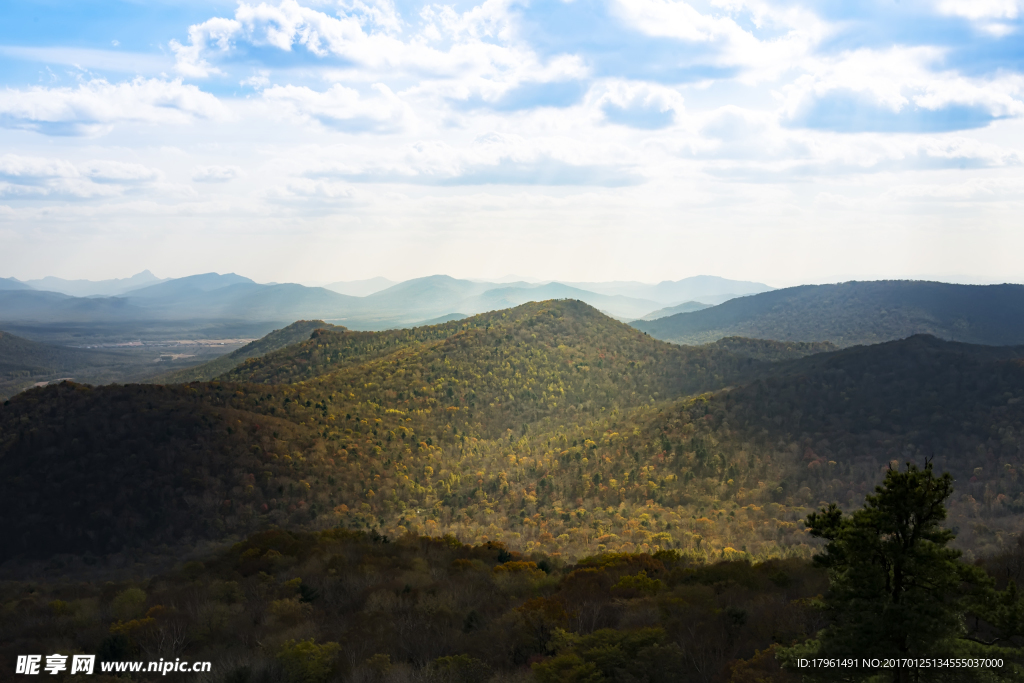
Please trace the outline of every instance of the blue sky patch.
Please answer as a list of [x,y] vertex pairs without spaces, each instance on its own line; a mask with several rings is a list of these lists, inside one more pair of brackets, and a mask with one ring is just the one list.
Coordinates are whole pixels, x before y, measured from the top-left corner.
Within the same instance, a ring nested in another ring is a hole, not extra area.
[[647,130],[656,130],[672,125],[675,118],[675,113],[672,109],[662,110],[658,107],[640,106],[623,107],[612,103],[606,103],[602,109],[607,120],[611,123]]
[[849,91],[836,90],[814,99],[788,122],[790,126],[849,133],[873,132],[878,133],[936,133],[981,128],[1000,118],[994,115],[986,108],[976,105],[951,104],[937,109],[930,109],[910,104],[905,105],[898,111],[870,100],[862,95]]

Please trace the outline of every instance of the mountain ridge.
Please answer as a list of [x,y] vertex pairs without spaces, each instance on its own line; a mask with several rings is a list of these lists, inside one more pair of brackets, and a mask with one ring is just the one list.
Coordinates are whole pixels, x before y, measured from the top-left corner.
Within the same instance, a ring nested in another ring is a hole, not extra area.
[[921,333],[932,334],[943,339],[981,344],[1009,345],[1024,343],[1024,285],[960,285],[922,281],[896,281],[842,282],[834,285],[805,285],[737,298],[704,310],[678,314],[652,321],[634,321],[634,327],[663,340],[686,344],[703,344],[728,335],[791,341],[831,341],[840,346],[885,342]]
[[[88,297],[36,290],[13,280],[0,289],[0,321],[18,323],[184,321],[218,319],[282,324],[299,319],[321,319],[359,329],[402,327],[459,313],[469,315],[551,298],[572,298],[583,300],[623,320],[637,318],[659,307],[660,300],[639,298],[621,292],[599,293],[556,282],[541,283],[521,282],[496,283],[462,280],[445,275],[434,275],[379,287],[390,282],[379,278],[351,283],[369,293],[365,296],[352,296],[321,287],[309,287],[292,283],[261,284],[237,274],[206,273],[149,283],[135,282],[127,289],[126,280],[96,282],[43,279],[38,282],[55,282],[93,288],[89,292],[118,283],[123,290],[113,296],[90,293]],[[705,277],[720,289],[736,281]],[[648,286],[653,292],[667,284]],[[674,287],[686,280],[668,284]]]
[[81,279],[69,280],[53,276],[25,281],[31,288],[42,291],[52,291],[72,296],[86,297],[91,296],[117,296],[132,290],[152,285],[167,280],[156,276],[147,269],[128,278],[119,278],[97,281]]

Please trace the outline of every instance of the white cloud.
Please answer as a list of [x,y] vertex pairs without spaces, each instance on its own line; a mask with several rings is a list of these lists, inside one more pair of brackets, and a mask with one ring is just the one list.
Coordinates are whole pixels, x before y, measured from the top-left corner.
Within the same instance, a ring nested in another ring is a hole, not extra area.
[[263,100],[276,111],[281,112],[293,119],[305,122],[314,121],[326,127],[353,132],[391,132],[399,130],[415,119],[412,109],[393,93],[386,85],[373,84],[370,96],[364,97],[356,90],[337,84],[322,92],[318,92],[304,86],[274,86],[263,90]]
[[403,23],[392,0],[343,0],[337,4],[343,13],[357,18],[364,27],[371,27],[389,33],[401,33]]
[[646,179],[637,173],[628,148],[617,148],[610,155],[606,149],[596,151],[584,141],[558,137],[529,139],[516,135],[491,132],[479,136],[468,145],[454,146],[441,141],[423,141],[408,145],[401,154],[382,159],[379,155],[349,160],[344,163],[326,161],[308,166],[302,175],[312,181],[346,181],[350,183],[376,183],[432,186],[515,185],[565,187],[603,186],[615,187],[642,183]]
[[[292,52],[302,51],[334,81],[373,83],[409,79],[413,92],[465,99],[476,93],[487,101],[494,101],[510,89],[521,83],[559,81],[580,76],[586,71],[581,57],[559,54],[544,62],[515,34],[509,0],[488,0],[461,15],[448,6],[428,5],[420,13],[425,26],[416,34],[402,38],[401,22],[390,3],[367,4],[362,2],[340,3],[337,17],[300,4],[294,0],[283,0],[276,5],[240,3],[233,18],[215,18],[190,27],[188,44],[171,41],[178,72],[189,77],[205,77],[222,72],[218,62],[249,46]],[[245,83],[262,86],[262,81]]]
[[1024,1],[1020,0],[942,0],[938,4],[939,13],[962,17],[973,20],[1014,19],[1021,14],[1024,7]]
[[735,39],[745,32],[730,18],[704,15],[685,2],[670,0],[617,0],[614,5],[618,13],[636,28],[650,35],[668,37],[695,42],[712,42],[730,38]]
[[162,173],[156,169],[150,168],[140,164],[111,161],[90,161],[79,165],[79,169],[82,174],[96,182],[110,182],[124,184],[145,183],[154,182],[162,178]]
[[845,91],[865,96],[870,102],[896,113],[908,107],[936,110],[952,105],[975,106],[983,108],[996,117],[1010,117],[1024,115],[1024,81],[1018,74],[1003,74],[987,77],[967,77],[955,71],[939,69],[945,51],[934,47],[896,47],[884,50],[862,49],[846,52],[832,58],[819,59],[805,65],[805,73],[783,87],[786,114],[793,118],[813,100],[834,91]]
[[[0,192],[17,212],[19,231],[48,259],[60,231],[72,225],[91,264],[154,255],[177,270],[266,268],[266,280],[288,279],[285,270],[333,269],[343,253],[387,254],[352,266],[408,278],[426,262],[441,270],[490,259],[499,273],[508,259],[552,264],[540,277],[568,277],[565,267],[630,277],[679,278],[699,267],[749,280],[783,267],[791,280],[833,261],[859,258],[844,246],[866,226],[927,226],[926,250],[935,234],[986,225],[985,236],[974,238],[990,253],[1013,251],[992,235],[1018,234],[1021,194],[997,181],[1020,177],[1024,150],[1024,82],[1008,41],[992,46],[987,35],[1021,25],[1020,3],[905,1],[888,8],[772,0],[611,0],[611,11],[581,2],[499,0],[411,5],[384,0],[248,0],[205,22],[159,29],[180,39],[164,54],[124,54],[102,38],[102,50],[0,47],[0,56],[39,66],[39,82],[71,87],[29,88],[20,66],[0,86]],[[896,124],[871,128],[819,120],[846,103]],[[202,235],[221,247],[197,252],[179,232]],[[54,141],[33,132],[107,136],[100,139]],[[929,197],[958,197],[956,211],[929,208]],[[947,115],[965,118],[964,126],[920,125]],[[24,260],[20,247],[16,258],[0,249],[0,266]],[[315,230],[316,241],[296,241],[294,230]],[[865,248],[864,262],[875,268],[877,253]],[[901,22],[898,35],[880,22]]]
[[282,187],[273,190],[268,194],[272,200],[281,201],[315,201],[331,203],[352,200],[355,195],[350,186],[346,183],[327,180],[318,180],[301,178],[293,180]]
[[269,71],[265,70],[259,70],[249,77],[239,82],[240,85],[252,87],[257,90],[260,90],[268,86],[270,82]]
[[[813,49],[834,30],[810,10],[795,6],[776,6],[765,2],[737,0],[714,0],[711,5],[724,12],[704,14],[686,2],[675,0],[613,0],[613,10],[634,28],[652,36],[672,38],[705,46],[698,54],[703,63],[742,67],[745,72],[740,78],[749,82],[774,78],[810,55]],[[734,15],[750,13],[758,28],[771,28],[778,32],[778,36],[762,40],[740,25]]]
[[190,27],[188,45],[171,40],[171,47],[177,58],[177,69],[182,74],[191,77],[204,77],[221,72],[207,58],[227,54],[240,42],[259,47],[271,47],[291,52],[294,47],[303,47],[317,57],[324,57],[330,54],[351,56],[362,51],[367,58],[375,51],[379,56],[381,46],[388,45],[393,48],[401,43],[388,37],[387,33],[366,34],[360,19],[368,16],[348,15],[337,17],[301,5],[294,0],[284,0],[275,7],[262,2],[258,7],[240,2],[233,18],[214,18]]
[[157,183],[163,177],[161,171],[138,164],[105,160],[94,160],[76,164],[67,160],[6,154],[0,158],[0,196],[16,198],[41,198],[45,197],[83,199],[102,197],[116,197],[135,187]]
[[76,177],[80,175],[77,168],[70,161],[54,159],[26,157],[10,154],[6,154],[0,158],[0,177],[18,181],[22,180],[27,181],[45,179]]
[[1024,0],[943,0],[939,4],[938,9],[941,14],[962,17],[972,22],[977,30],[996,38],[1002,38],[1016,32],[1018,27],[1013,23],[1024,11]]
[[0,127],[27,129],[50,135],[96,135],[108,132],[115,124],[132,123],[177,125],[190,123],[198,119],[223,120],[231,118],[231,113],[217,98],[179,80],[139,79],[114,84],[102,79],[93,79],[74,88],[53,88],[35,87],[24,90],[8,89],[0,92]]
[[176,57],[176,71],[187,77],[206,77],[214,73],[222,73],[205,59],[204,53],[215,49],[223,53],[230,49],[233,39],[241,30],[241,23],[230,19],[214,18],[189,28],[189,43],[184,45],[173,39],[169,44]]
[[234,166],[212,165],[210,166],[198,166],[194,168],[191,177],[193,181],[215,183],[228,182],[237,178],[242,175],[240,167]]
[[699,158],[725,160],[743,160],[755,162],[787,160],[803,162],[817,158],[828,158],[829,150],[835,150],[835,143],[822,145],[812,137],[782,128],[779,124],[777,113],[727,105],[703,114],[695,119],[698,135],[687,141],[684,152]]
[[620,80],[611,80],[600,83],[590,90],[588,104],[602,111],[605,118],[612,122],[643,128],[655,128],[668,126],[685,113],[684,98],[676,89],[648,83]]

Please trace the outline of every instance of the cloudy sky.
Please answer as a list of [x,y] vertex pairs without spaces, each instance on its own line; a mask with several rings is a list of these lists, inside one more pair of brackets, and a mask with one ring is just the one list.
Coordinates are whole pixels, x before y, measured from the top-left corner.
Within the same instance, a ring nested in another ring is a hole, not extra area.
[[397,280],[440,272],[481,279],[513,273],[540,279],[660,281],[704,273],[785,284],[908,277],[974,282],[1024,280],[1024,0],[709,0],[491,0],[433,4],[407,0],[274,0],[261,4],[151,0],[4,0],[0,16],[0,276],[125,277],[146,267],[163,277],[232,270],[261,281],[330,282],[383,275]]

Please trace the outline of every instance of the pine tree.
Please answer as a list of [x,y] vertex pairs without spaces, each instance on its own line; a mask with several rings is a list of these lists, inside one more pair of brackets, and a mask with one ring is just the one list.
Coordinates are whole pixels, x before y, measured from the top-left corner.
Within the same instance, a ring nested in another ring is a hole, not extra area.
[[[867,497],[865,507],[846,517],[835,503],[808,517],[807,524],[811,534],[829,541],[814,561],[829,572],[830,589],[823,602],[832,623],[815,640],[786,650],[780,657],[791,665],[799,658],[856,658],[858,668],[823,675],[830,680],[865,680],[885,672],[858,667],[863,659],[904,659],[1002,656],[1006,661],[1002,671],[987,670],[947,672],[931,668],[904,667],[892,669],[885,677],[894,681],[995,680],[1020,674],[1010,659],[1020,655],[1013,647],[1021,634],[1013,617],[1020,614],[1020,601],[1012,583],[1004,592],[995,591],[992,580],[980,568],[961,562],[961,552],[948,546],[955,534],[940,526],[946,517],[945,502],[953,491],[953,478],[947,473],[936,477],[929,462],[922,470],[909,462],[905,470],[889,469],[883,484]],[[974,627],[968,632],[966,615],[971,614]]]

